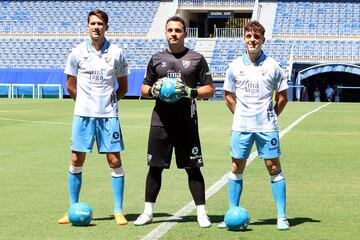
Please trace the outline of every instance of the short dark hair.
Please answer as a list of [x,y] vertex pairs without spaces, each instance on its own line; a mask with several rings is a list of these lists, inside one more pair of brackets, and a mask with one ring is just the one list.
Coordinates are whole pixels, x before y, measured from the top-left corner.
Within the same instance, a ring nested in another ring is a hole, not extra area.
[[174,16],[170,17],[166,22],[166,26],[168,23],[168,22],[173,21],[177,22],[181,22],[182,23],[184,32],[186,32],[186,25],[184,19],[178,16]]
[[94,10],[90,12],[89,12],[87,20],[88,24],[90,21],[90,17],[94,15],[101,19],[105,22],[106,25],[108,25],[108,17],[107,13],[99,9],[95,9],[97,10]]
[[259,22],[255,20],[256,21],[251,21],[247,22],[245,26],[244,27],[244,33],[248,31],[258,33],[264,36],[265,34],[265,29],[262,24],[259,23],[261,22]]

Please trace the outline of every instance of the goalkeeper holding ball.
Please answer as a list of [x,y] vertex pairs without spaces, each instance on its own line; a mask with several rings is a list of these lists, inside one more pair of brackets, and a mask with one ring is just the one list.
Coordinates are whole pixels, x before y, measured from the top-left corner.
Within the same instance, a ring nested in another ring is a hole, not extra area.
[[[185,47],[184,43],[186,35],[186,26],[184,21],[181,17],[174,16],[167,20],[165,28],[166,37],[168,44],[168,48],[161,52],[154,54],[148,63],[146,75],[141,90],[142,97],[156,98],[156,102],[152,114],[151,124],[148,143],[147,158],[149,169],[146,180],[145,199],[145,207],[143,212],[137,219],[134,224],[138,226],[147,224],[152,222],[154,207],[161,186],[162,172],[164,168],[169,168],[173,150],[175,148],[176,163],[178,168],[185,168],[188,176],[188,181],[190,190],[197,208],[197,221],[201,227],[211,227],[211,222],[207,215],[205,208],[205,188],[204,179],[200,170],[203,165],[203,161],[198,130],[198,124],[195,98],[210,98],[214,95],[213,81],[205,58],[200,54]],[[159,95],[162,84],[166,78],[176,78],[176,92],[179,99],[173,103],[168,103],[159,99]],[[200,87],[196,88],[199,82]]]

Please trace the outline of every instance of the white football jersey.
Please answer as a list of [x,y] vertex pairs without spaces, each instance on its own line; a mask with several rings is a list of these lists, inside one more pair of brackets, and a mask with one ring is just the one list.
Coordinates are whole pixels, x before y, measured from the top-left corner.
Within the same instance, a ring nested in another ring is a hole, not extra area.
[[272,58],[267,56],[263,52],[255,64],[252,63],[248,58],[246,54],[234,60],[229,66],[227,70],[223,88],[224,90],[235,93],[236,97],[236,107],[233,121],[232,130],[236,131],[253,132],[266,132],[278,130],[277,116],[274,110],[273,101],[272,99],[274,91],[279,92],[288,88],[287,82],[284,76],[284,72],[279,63]]
[[90,39],[81,43],[74,48],[68,57],[65,69],[65,74],[75,76],[77,79],[77,94],[74,111],[74,115],[92,117],[118,117],[118,110],[116,92],[116,86],[117,78],[128,75],[128,66],[125,54],[121,48],[114,44],[110,44],[106,39],[103,48],[99,51],[97,51],[92,47]]

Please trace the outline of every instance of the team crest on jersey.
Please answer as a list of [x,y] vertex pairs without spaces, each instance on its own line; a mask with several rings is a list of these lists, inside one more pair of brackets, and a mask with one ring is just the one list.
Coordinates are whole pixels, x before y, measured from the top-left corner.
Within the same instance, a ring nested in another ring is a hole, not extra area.
[[110,63],[111,61],[111,57],[109,56],[105,56],[104,59],[107,63]]
[[161,65],[161,67],[165,68],[167,66],[167,62],[162,62]]
[[267,71],[265,68],[261,67],[260,69],[260,73],[264,76],[266,75]]
[[191,63],[189,60],[182,60],[182,64],[185,69],[189,67]]

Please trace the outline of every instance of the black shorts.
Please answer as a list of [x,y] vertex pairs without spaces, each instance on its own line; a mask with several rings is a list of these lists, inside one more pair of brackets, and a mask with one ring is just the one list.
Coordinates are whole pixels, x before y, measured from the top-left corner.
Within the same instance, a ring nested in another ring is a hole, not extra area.
[[172,128],[170,129],[158,126],[151,126],[150,129],[148,145],[148,151],[147,158],[149,166],[154,167],[169,168],[170,166],[173,149],[175,147],[175,156],[178,169],[179,168],[198,168],[203,166],[203,162],[200,143],[199,134],[197,129],[184,129]]

